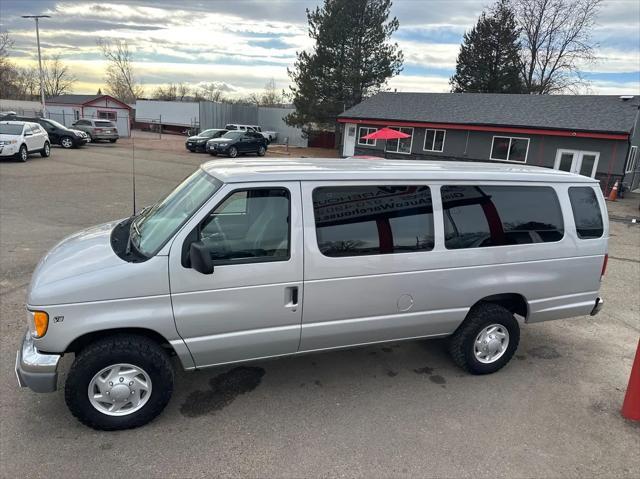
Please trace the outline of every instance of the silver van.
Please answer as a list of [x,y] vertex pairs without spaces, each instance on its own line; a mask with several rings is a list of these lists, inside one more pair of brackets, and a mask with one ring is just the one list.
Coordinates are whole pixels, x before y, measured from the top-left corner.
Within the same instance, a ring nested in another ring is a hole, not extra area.
[[597,313],[603,304],[598,294],[607,261],[608,217],[598,183],[591,178],[544,168],[490,163],[399,161],[376,159],[241,159],[206,162],[165,198],[128,219],[93,227],[64,239],[41,259],[33,275],[27,299],[29,329],[17,353],[16,372],[20,385],[42,393],[56,390],[60,356],[74,352],[75,358],[64,385],[67,407],[81,422],[97,429],[113,430],[142,426],[160,413],[171,398],[174,376],[170,356],[176,356],[184,369],[191,370],[251,360],[408,339],[448,337],[453,361],[471,374],[494,373],[512,358],[519,342],[519,325]]

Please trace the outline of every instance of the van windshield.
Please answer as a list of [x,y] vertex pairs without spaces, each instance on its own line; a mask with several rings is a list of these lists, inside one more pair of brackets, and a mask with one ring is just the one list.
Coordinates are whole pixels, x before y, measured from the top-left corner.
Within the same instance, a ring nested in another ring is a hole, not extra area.
[[169,194],[166,198],[142,211],[134,220],[131,225],[130,240],[134,247],[143,255],[149,257],[154,256],[178,230],[221,186],[222,182],[200,169],[188,177]]

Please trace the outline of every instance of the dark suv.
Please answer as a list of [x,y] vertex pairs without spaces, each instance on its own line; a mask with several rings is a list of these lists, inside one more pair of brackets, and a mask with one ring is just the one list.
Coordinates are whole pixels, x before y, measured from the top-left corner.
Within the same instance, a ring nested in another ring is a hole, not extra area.
[[206,146],[207,142],[211,139],[220,137],[224,135],[227,131],[226,129],[208,129],[201,132],[194,136],[189,136],[185,143],[186,149],[192,152],[199,152],[197,151],[205,152],[207,151]]
[[250,153],[255,153],[259,156],[264,156],[267,149],[267,141],[260,133],[249,131],[229,131],[221,137],[209,140],[206,147],[210,154],[213,156],[220,154],[224,154],[232,158],[236,158],[239,154]]
[[82,131],[71,129],[53,120],[44,118],[34,118],[13,116],[11,120],[34,122],[40,124],[48,134],[51,144],[56,144],[68,149],[69,148],[74,148],[86,144],[89,140],[88,136]]

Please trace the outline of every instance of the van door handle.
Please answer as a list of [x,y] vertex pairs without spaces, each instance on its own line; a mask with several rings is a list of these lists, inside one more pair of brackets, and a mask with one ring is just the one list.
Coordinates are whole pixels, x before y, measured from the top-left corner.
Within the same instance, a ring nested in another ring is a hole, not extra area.
[[298,302],[298,289],[297,285],[292,287],[285,287],[285,308],[289,309],[293,312],[297,312]]

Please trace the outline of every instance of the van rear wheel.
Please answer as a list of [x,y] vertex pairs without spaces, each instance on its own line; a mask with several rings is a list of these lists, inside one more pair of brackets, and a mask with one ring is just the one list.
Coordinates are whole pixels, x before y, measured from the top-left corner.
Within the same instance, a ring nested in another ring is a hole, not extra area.
[[66,380],[65,389],[65,401],[72,414],[83,424],[98,430],[118,430],[139,427],[149,422],[162,412],[169,401],[173,390],[174,373],[168,355],[155,341],[143,336],[122,334],[108,337],[92,343],[77,354]]
[[497,371],[506,365],[515,353],[519,342],[520,330],[519,325],[512,313],[502,306],[491,303],[480,303],[472,308],[463,322],[450,339],[449,350],[454,361],[458,366],[472,374],[489,374]]

